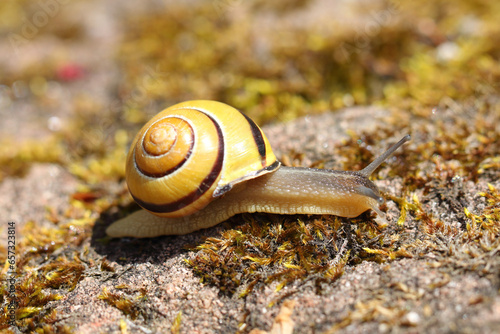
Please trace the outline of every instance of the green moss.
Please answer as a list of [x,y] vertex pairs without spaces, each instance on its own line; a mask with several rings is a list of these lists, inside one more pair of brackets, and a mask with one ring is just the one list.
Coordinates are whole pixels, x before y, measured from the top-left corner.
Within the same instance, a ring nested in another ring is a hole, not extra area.
[[327,217],[307,218],[308,223],[304,223],[302,216],[272,216],[273,222],[257,215],[257,219],[245,216],[249,221],[237,227],[224,231],[220,238],[209,238],[194,249],[195,253],[186,263],[200,276],[203,282],[215,285],[225,292],[231,294],[238,292],[240,297],[246,296],[256,288],[277,281],[276,291],[280,290],[286,285],[297,280],[313,279],[318,283],[335,280],[343,274],[344,267],[348,262],[352,263],[364,259],[383,261],[388,258],[394,258],[410,255],[391,242],[378,246],[372,245],[377,249],[353,253],[349,250],[346,224],[352,223],[356,229],[353,235],[356,242],[369,244],[382,233],[375,225],[364,223],[366,217],[343,223],[336,217]]
[[61,164],[65,161],[64,148],[58,140],[51,139],[45,142],[33,141],[27,141],[17,146],[12,139],[6,138],[0,138],[0,183],[6,176],[24,176],[27,172],[32,163],[38,162],[45,163],[54,163]]
[[171,327],[171,332],[172,334],[176,334],[180,333],[181,324],[182,318],[182,311],[179,311],[179,312],[176,317]]
[[[90,237],[95,218],[90,218],[93,212],[100,212],[106,205],[97,201],[85,204],[90,208],[86,209],[79,205],[80,201],[76,201],[64,215],[58,215],[54,212],[48,212],[48,218],[54,222],[54,227],[42,227],[36,222],[28,222],[18,232],[21,237],[16,243],[16,257],[15,270],[12,274],[4,270],[1,275],[2,283],[0,288],[2,292],[0,302],[2,309],[6,310],[9,303],[14,300],[17,304],[16,313],[16,325],[22,331],[46,333],[65,333],[72,332],[71,328],[59,324],[56,311],[57,302],[73,290],[85,275],[87,271],[96,268],[108,271],[113,271],[108,262],[104,258],[96,264],[94,260],[87,258],[88,253],[82,245]],[[2,294],[9,288],[6,284],[6,278],[15,278],[15,296]],[[2,312],[0,319],[0,329],[5,329],[9,326],[7,312]],[[0,257],[0,263],[5,264],[7,259],[6,254],[2,253]],[[112,204],[109,200],[107,207]]]
[[125,292],[131,292],[137,295],[134,297],[128,296],[123,293],[113,293],[109,292],[105,286],[98,298],[103,300],[110,305],[116,307],[126,315],[130,316],[132,319],[136,319],[140,315],[147,317],[146,311],[144,308],[143,303],[146,299],[146,290],[140,289],[136,291],[132,291],[126,286],[117,287],[115,288],[125,289]]
[[[53,303],[48,303],[61,300],[63,296],[58,292],[62,290],[73,289],[81,278],[85,267],[81,264],[73,263],[63,258],[61,258],[46,265],[43,265],[36,269],[29,270],[26,267],[22,268],[23,274],[16,278],[16,282],[15,299],[11,295],[2,301],[2,308],[14,299],[17,305],[16,312],[16,324],[19,329],[30,331],[55,332],[62,331],[68,333],[69,329],[56,323],[56,314],[53,308]],[[8,326],[7,312],[1,317],[0,328],[6,329]],[[3,280],[7,277],[3,275]]]
[[[122,85],[127,97],[126,103],[131,114],[144,108],[153,100],[164,106],[183,100],[204,98],[223,101],[245,111],[259,123],[273,119],[288,120],[308,113],[337,108],[354,103],[369,103],[382,97],[380,89],[375,87],[382,85],[388,76],[394,78],[398,76],[397,61],[403,57],[410,55],[408,41],[412,41],[412,32],[400,27],[391,28],[383,27],[373,36],[367,36],[366,44],[361,47],[349,44],[357,35],[351,30],[327,34],[296,28],[262,36],[254,31],[250,17],[244,17],[236,24],[226,15],[214,15],[214,7],[209,3],[194,7],[175,6],[168,11],[132,19],[129,25],[135,29],[129,31],[120,53],[119,59],[128,78]],[[389,63],[390,71],[373,72],[372,62]],[[255,57],[260,39],[266,40],[266,49],[262,57]],[[174,19],[193,15],[200,19],[186,21]],[[137,67],[137,59],[143,59],[142,65]],[[213,20],[206,20],[201,18],[210,16]]]
[[[244,16],[235,25],[229,15],[214,15],[214,8],[209,4],[192,7],[177,6],[157,15],[132,19],[130,26],[135,28],[127,34],[119,59],[128,77],[123,88],[129,98],[126,104],[134,111],[143,109],[152,99],[166,106],[174,102],[189,99],[205,98],[223,101],[245,111],[259,122],[277,119],[286,120],[312,112],[358,104],[381,102],[399,109],[408,108],[417,115],[429,115],[432,109],[446,102],[445,98],[458,101],[470,101],[470,97],[490,93],[495,87],[500,68],[495,60],[500,50],[497,42],[499,33],[494,14],[497,4],[484,4],[472,6],[465,0],[451,6],[447,1],[439,1],[416,8],[409,4],[389,3],[384,10],[372,8],[367,23],[376,28],[367,32],[365,28],[340,30],[335,29],[318,31],[309,27],[305,29],[291,26],[277,34],[258,35],[262,30],[252,30],[252,8],[248,17]],[[464,15],[456,15],[457,7],[485,25],[476,25],[475,31],[464,32]],[[261,57],[255,57],[257,45],[251,42],[263,39],[267,48]],[[391,24],[398,18],[408,18],[408,24]],[[182,21],[173,17],[200,17],[196,20]],[[428,30],[424,30],[429,19],[435,20]],[[137,59],[143,59],[142,67],[137,66]],[[199,18],[212,17],[213,21]]]
[[485,239],[484,250],[489,251],[495,249],[491,243],[496,243],[499,235],[500,235],[500,192],[492,185],[488,183],[488,192],[479,192],[478,195],[484,198],[487,205],[479,214],[473,214],[466,208],[464,208],[465,215],[469,220],[467,221],[466,230],[462,236],[469,241],[480,241],[481,237]]

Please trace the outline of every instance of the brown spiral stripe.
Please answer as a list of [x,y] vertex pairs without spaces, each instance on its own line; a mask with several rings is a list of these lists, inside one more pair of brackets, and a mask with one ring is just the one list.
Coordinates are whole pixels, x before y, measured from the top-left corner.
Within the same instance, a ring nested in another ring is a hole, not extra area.
[[267,166],[267,162],[266,160],[267,156],[266,149],[266,145],[264,140],[264,136],[261,129],[255,124],[255,122],[246,115],[242,113],[242,114],[250,125],[251,130],[254,141],[261,158],[262,166],[262,167],[266,167]]

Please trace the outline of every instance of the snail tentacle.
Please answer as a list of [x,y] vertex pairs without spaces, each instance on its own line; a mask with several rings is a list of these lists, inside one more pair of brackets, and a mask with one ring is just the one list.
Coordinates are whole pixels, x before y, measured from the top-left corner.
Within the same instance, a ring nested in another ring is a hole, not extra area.
[[372,162],[366,167],[362,170],[359,173],[367,177],[371,175],[385,160],[389,157],[400,147],[405,143],[411,139],[411,135],[407,134],[398,142],[392,146],[380,156]]

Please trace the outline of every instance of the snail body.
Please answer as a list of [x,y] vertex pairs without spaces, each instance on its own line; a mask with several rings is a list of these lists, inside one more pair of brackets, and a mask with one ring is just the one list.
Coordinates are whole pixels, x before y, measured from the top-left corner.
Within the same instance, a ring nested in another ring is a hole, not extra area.
[[[377,206],[384,202],[378,189],[368,177],[381,163],[411,137],[406,136],[361,171],[338,171],[309,168],[280,166],[267,139],[254,122],[232,107],[216,101],[188,101],[168,108],[157,115],[145,125],[135,138],[128,155],[126,172],[129,189],[134,199],[143,209],[111,224],[106,231],[110,237],[154,237],[162,235],[180,235],[213,226],[239,213],[248,212],[262,212],[280,214],[327,214],[350,218],[356,217],[371,208],[383,217]],[[205,126],[202,131],[198,126]],[[177,157],[177,153],[185,154]],[[202,148],[203,152],[195,151]]]

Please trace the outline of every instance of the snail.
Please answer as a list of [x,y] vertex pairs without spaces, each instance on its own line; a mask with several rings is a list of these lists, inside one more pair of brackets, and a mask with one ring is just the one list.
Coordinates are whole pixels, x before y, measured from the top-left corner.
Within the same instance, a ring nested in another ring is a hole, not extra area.
[[164,110],[152,118],[140,131],[133,142],[127,157],[126,180],[132,197],[143,209],[115,222],[106,229],[107,234],[112,237],[134,237],[138,238],[187,234],[200,229],[211,227],[239,213],[248,212],[262,212],[278,214],[326,214],[352,218],[370,209],[383,216],[377,206],[384,202],[376,185],[367,177],[396,150],[411,138],[407,135],[361,171],[341,171],[310,168],[281,166],[275,156],[267,139],[260,128],[249,118],[231,106],[215,101],[196,100],[179,103]]

